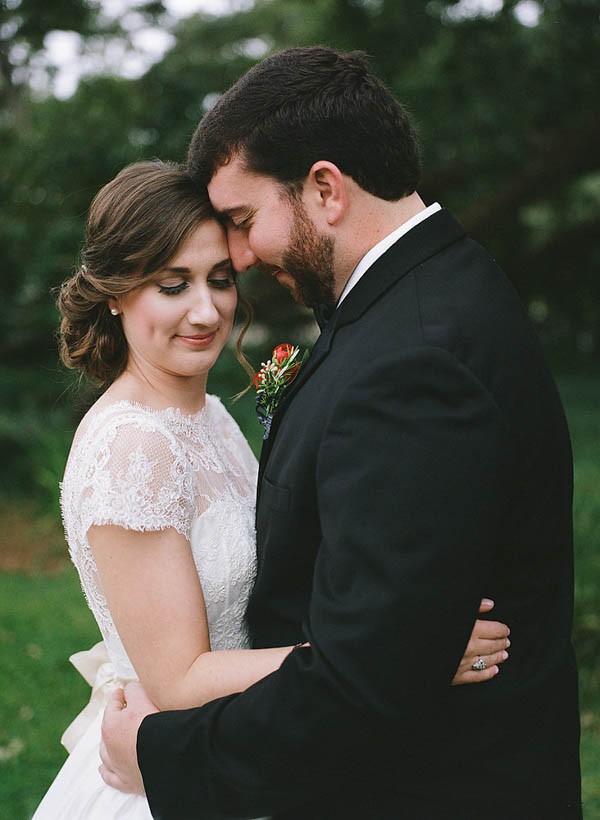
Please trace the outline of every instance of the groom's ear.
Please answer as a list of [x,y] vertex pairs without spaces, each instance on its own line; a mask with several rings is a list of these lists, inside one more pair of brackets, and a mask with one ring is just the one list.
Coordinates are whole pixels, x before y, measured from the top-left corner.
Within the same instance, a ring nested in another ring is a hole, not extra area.
[[327,225],[333,226],[337,224],[345,213],[348,206],[348,200],[345,177],[336,165],[328,161],[321,160],[314,163],[308,173],[303,188],[303,198],[305,206],[310,214],[315,218],[324,220]]

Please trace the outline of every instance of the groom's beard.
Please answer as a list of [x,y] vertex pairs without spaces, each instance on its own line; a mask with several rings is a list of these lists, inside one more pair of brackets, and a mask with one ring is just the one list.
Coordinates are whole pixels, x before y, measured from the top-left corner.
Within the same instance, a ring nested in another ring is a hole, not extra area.
[[310,307],[323,304],[333,308],[336,304],[334,268],[334,239],[319,233],[305,211],[301,203],[294,201],[293,206],[294,214],[290,232],[289,245],[283,255],[283,269],[293,281],[288,287],[296,301]]

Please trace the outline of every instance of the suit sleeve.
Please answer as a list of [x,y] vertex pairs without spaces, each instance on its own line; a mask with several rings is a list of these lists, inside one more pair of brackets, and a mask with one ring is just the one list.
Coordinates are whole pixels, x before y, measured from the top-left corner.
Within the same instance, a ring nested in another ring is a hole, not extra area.
[[145,719],[138,736],[138,756],[153,814],[158,818],[201,817],[219,819],[268,815],[295,808],[348,775],[349,767],[369,766],[370,749],[393,729],[410,749],[412,736],[423,730],[422,715],[435,713],[446,695],[472,628],[495,550],[500,541],[514,459],[508,430],[497,405],[475,376],[446,351],[426,347],[385,354],[369,373],[357,373],[328,415],[318,458],[316,481],[322,539],[315,568],[313,593],[305,630],[311,648],[293,651],[279,670],[241,694],[183,712],[158,714]]

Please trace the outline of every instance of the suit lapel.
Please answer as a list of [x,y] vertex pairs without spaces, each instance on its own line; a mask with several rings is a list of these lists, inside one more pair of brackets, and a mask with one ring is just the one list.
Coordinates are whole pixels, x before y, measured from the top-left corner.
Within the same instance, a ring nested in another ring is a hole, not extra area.
[[369,269],[344,300],[325,326],[314,347],[310,356],[294,382],[290,385],[274,415],[268,439],[263,442],[259,465],[259,492],[261,479],[279,427],[286,409],[293,398],[328,355],[336,330],[359,319],[369,308],[376,301],[400,279],[410,271],[464,236],[464,230],[446,209],[442,209],[416,226],[389,248]]
[[382,255],[373,264],[350,292],[336,312],[339,316],[336,327],[340,328],[357,320],[394,285],[408,273],[424,263],[450,245],[464,237],[464,230],[446,209],[442,209],[420,223],[403,236]]
[[302,367],[296,379],[286,390],[279,405],[274,413],[268,438],[263,443],[260,456],[259,467],[259,488],[263,472],[275,438],[278,427],[285,410],[294,396],[327,355],[330,349],[336,322],[336,311],[323,329],[314,346],[308,359]]

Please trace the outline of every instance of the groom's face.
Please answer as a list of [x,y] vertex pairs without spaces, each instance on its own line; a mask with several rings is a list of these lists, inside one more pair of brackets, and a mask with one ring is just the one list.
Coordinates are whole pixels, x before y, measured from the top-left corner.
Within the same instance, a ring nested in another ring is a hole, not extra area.
[[253,266],[276,278],[278,282],[289,289],[296,300],[308,306],[318,303],[335,304],[334,243],[332,238],[319,232],[304,209],[301,199],[287,195],[273,178],[248,171],[238,157],[218,168],[207,186],[212,205],[221,217],[226,228],[230,254],[234,267],[241,274]]

